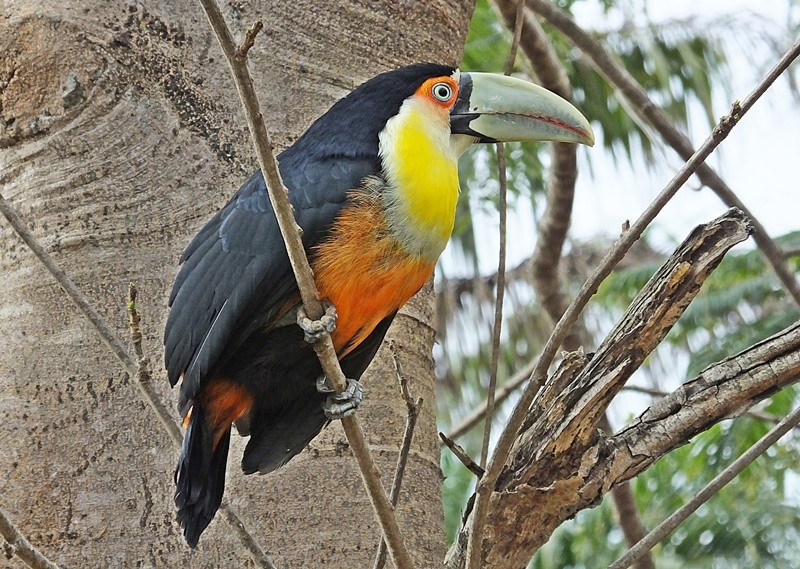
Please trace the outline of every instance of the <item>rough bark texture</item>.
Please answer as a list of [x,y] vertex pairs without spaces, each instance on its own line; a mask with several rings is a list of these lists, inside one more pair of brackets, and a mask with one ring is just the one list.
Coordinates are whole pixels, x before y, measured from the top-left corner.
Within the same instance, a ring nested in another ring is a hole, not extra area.
[[[482,549],[485,566],[501,568],[522,567],[559,525],[582,509],[595,505],[612,487],[640,473],[663,455],[719,421],[736,415],[800,378],[800,325],[795,325],[784,332],[714,366],[651,407],[629,427],[610,439],[596,428],[609,402],[639,365],[667,333],[729,248],[746,238],[753,229],[739,211],[732,210],[718,220],[696,229],[652,278],[595,354],[569,353],[534,402],[491,499]],[[455,568],[463,565],[463,543],[459,543],[449,552],[447,568]]]
[[[53,254],[121,334],[126,334],[125,300],[128,281],[137,281],[145,344],[157,377],[161,377],[161,336],[168,292],[180,253],[192,235],[254,169],[253,153],[228,71],[199,6],[187,0],[169,3],[44,2],[28,0],[4,6],[0,25],[0,176],[2,190]],[[0,449],[0,493],[2,504],[32,543],[52,560],[66,567],[177,566],[208,567],[251,566],[221,518],[214,521],[194,554],[185,546],[174,521],[172,475],[176,453],[129,381],[37,261],[4,223],[0,223]],[[458,63],[472,7],[469,0],[439,0],[423,3],[368,2],[318,3],[301,2],[224,3],[224,13],[238,37],[259,17],[266,25],[249,58],[276,144],[287,145],[338,97],[374,73],[421,59]],[[242,477],[237,463],[244,445],[236,436],[229,463],[227,496],[255,537],[281,567],[368,567],[378,543],[376,524],[339,426],[328,429],[286,468],[266,477]],[[438,453],[434,421],[430,289],[426,289],[400,316],[389,334],[414,394],[425,398],[398,511],[418,566],[434,566],[444,553]],[[407,411],[398,390],[390,357],[384,348],[366,380],[365,424],[388,487]],[[174,401],[164,379],[161,387],[164,400]]]
[[[547,185],[547,205],[538,225],[538,233],[535,250],[531,260],[531,279],[537,299],[554,324],[558,321],[566,310],[568,303],[561,278],[562,252],[571,220],[577,174],[577,146],[572,144],[554,143],[551,147],[552,164]],[[527,9],[522,11],[523,25],[520,46],[532,65],[543,86],[572,102],[572,90],[568,76],[557,56],[552,43],[531,11]],[[631,488],[625,483],[615,488],[612,497],[617,519],[629,546],[640,540],[646,532],[638,513]],[[580,319],[562,343],[565,350],[573,351],[583,344],[588,336]],[[517,1],[507,0],[494,0],[509,30],[513,29],[517,11]],[[655,569],[654,562],[648,553],[635,562],[634,569]],[[608,419],[603,419],[601,427],[608,432],[612,431]]]

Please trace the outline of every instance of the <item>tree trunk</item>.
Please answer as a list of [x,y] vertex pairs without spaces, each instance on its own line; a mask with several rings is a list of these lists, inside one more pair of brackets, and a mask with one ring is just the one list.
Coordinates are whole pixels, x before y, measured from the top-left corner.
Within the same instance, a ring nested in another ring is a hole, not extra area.
[[[65,0],[55,4],[28,0],[4,6],[0,25],[0,178],[2,190],[50,251],[121,335],[126,335],[126,292],[129,281],[138,283],[146,350],[164,401],[175,402],[163,375],[161,338],[168,292],[180,254],[191,236],[254,169],[253,151],[229,72],[199,5],[185,0],[167,3],[114,3]],[[193,554],[183,542],[174,519],[172,473],[177,453],[121,368],[31,253],[4,223],[0,223],[0,470],[0,504],[36,547],[63,567],[168,566],[216,567],[253,566],[219,515]],[[337,4],[302,1],[291,2],[228,2],[222,7],[237,38],[259,17],[266,25],[249,58],[274,141],[283,147],[334,101],[375,73],[416,60],[458,63],[473,5],[469,0],[437,0],[413,3],[350,1]],[[241,475],[238,462],[244,444],[237,436],[232,448],[226,494],[249,530],[280,567],[368,567],[380,535],[341,429],[335,424],[286,467],[265,477]],[[429,288],[403,311],[388,336],[392,352],[400,359],[414,395],[425,397],[398,513],[412,554],[420,567],[439,565],[445,549],[433,397],[431,292]],[[386,345],[365,381],[368,395],[362,411],[369,438],[388,487],[407,414]]]

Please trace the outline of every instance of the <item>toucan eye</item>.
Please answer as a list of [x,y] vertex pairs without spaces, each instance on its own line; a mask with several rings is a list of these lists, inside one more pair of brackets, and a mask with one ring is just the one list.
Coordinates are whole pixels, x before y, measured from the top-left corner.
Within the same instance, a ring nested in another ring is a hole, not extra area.
[[452,98],[453,94],[453,90],[450,84],[443,82],[439,82],[433,86],[431,91],[434,97],[438,100],[442,102],[447,102]]

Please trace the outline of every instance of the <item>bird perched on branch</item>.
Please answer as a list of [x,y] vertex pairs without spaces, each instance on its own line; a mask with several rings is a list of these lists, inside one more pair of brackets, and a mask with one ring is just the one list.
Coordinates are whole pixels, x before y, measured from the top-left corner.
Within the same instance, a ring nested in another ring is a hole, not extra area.
[[452,67],[428,63],[413,65],[376,76],[333,105],[295,143],[278,157],[280,171],[290,196],[320,294],[338,314],[334,330],[332,308],[322,326],[329,330],[349,387],[344,394],[331,393],[311,344],[318,322],[304,330],[297,324],[300,296],[261,172],[256,172],[192,240],[181,259],[182,266],[173,285],[165,334],[165,360],[171,385],[181,381],[179,406],[187,428],[175,476],[178,517],[188,544],[193,547],[220,507],[232,424],[249,440],[241,463],[245,473],[273,471],[299,453],[331,419],[341,418],[356,407],[363,396],[358,380],[374,356],[396,312],[428,281],[452,231],[459,188],[457,161],[465,149],[478,142],[546,140],[593,144],[592,127],[571,104],[550,92],[521,80],[492,74],[460,72]]

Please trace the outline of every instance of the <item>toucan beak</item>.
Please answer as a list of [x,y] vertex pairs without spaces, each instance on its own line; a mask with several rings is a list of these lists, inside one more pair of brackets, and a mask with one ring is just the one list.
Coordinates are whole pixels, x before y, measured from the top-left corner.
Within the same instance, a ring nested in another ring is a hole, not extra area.
[[585,144],[592,147],[594,143],[594,134],[588,121],[573,105],[557,95],[541,87],[517,78],[487,73],[462,73],[460,74],[459,95],[450,115],[451,130],[452,134],[462,134],[478,138],[480,142],[534,141],[554,141]]

